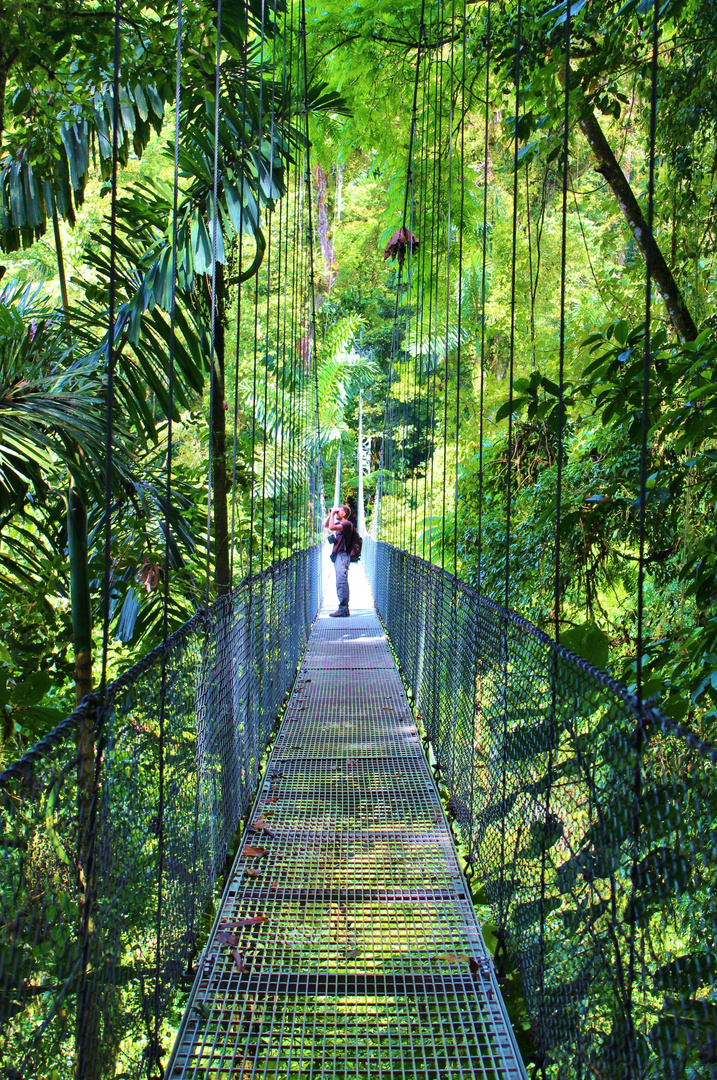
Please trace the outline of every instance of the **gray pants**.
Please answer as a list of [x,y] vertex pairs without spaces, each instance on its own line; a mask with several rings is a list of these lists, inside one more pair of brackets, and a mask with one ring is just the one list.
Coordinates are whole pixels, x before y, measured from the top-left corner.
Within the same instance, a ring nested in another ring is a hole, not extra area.
[[336,589],[339,602],[339,610],[348,610],[349,604],[349,594],[348,575],[350,563],[350,555],[344,552],[337,554],[334,562],[336,579]]

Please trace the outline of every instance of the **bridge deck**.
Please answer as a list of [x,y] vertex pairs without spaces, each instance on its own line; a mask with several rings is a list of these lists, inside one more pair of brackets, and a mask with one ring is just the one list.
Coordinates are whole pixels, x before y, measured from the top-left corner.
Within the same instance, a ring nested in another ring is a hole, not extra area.
[[325,608],[316,622],[251,819],[259,831],[247,831],[222,902],[166,1076],[170,1080],[320,1080],[432,1080],[525,1078],[437,792],[393,658],[375,610],[367,605],[348,620],[330,619]]

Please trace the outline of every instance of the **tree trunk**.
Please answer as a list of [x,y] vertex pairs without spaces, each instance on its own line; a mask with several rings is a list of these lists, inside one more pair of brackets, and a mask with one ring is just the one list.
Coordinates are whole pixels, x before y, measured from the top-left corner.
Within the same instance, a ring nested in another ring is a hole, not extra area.
[[[224,268],[222,264],[216,265],[215,347],[212,374],[212,417],[213,439],[212,454],[213,496],[213,526],[215,561],[215,583],[218,595],[227,593],[231,584],[230,575],[226,446],[225,356],[225,289]],[[207,285],[211,302],[211,283],[208,279]]]
[[[98,1080],[100,1072],[100,1013],[97,987],[91,970],[94,947],[92,912],[93,875],[90,856],[93,827],[93,800],[95,791],[96,743],[96,713],[92,708],[84,718],[77,734],[78,833],[77,861],[79,913],[78,930],[84,951],[83,974],[78,995],[76,1025],[77,1058],[76,1063],[78,1080]],[[92,624],[89,577],[87,531],[87,512],[82,493],[71,482],[67,499],[67,517],[72,627],[75,658],[75,695],[77,706],[92,690]]]
[[[593,111],[586,110],[579,118],[580,127],[586,137],[597,160],[596,170],[602,174],[616,197],[634,238],[643,256],[647,258],[648,242],[648,229],[647,222],[629,183],[609,144]],[[652,277],[665,303],[670,320],[677,334],[682,341],[694,340],[697,336],[697,328],[676,281],[653,235],[652,246]]]
[[317,229],[322,257],[323,271],[322,278],[319,284],[320,289],[325,288],[330,295],[332,285],[337,276],[335,254],[331,238],[326,203],[328,188],[328,179],[318,163],[314,169],[314,178],[316,189],[317,217]]
[[72,483],[68,493],[68,513],[67,517],[70,570],[70,588],[73,643],[75,658],[75,674],[76,704],[79,705],[84,696],[92,692],[92,627],[88,559],[87,532],[87,512],[82,495]]

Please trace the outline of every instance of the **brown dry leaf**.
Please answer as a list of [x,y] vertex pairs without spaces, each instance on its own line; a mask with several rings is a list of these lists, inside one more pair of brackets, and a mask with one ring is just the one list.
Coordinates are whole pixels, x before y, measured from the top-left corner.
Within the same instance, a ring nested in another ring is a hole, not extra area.
[[270,884],[270,888],[277,889],[279,888],[279,884],[276,882],[271,882]]
[[276,835],[272,831],[267,823],[259,819],[249,824],[249,829],[254,832],[265,832],[272,836]]
[[459,954],[457,955],[448,953],[437,956],[437,960],[451,964],[456,964],[469,963],[469,957],[463,954]]
[[275,796],[271,796],[266,799],[267,804],[268,803],[277,803],[279,798]]
[[476,960],[472,956],[469,960],[469,968],[472,974],[475,975],[479,974],[480,970],[480,966]]
[[268,853],[268,849],[261,847],[249,845],[244,845],[242,852],[243,857],[248,858],[256,858],[266,856]]
[[244,872],[247,876],[255,878],[259,878],[262,876],[261,872],[253,868],[245,867]]
[[239,972],[242,973],[244,969],[244,955],[234,947],[230,951]]
[[225,924],[225,929],[239,929],[247,927],[259,926],[265,922],[267,917],[263,915],[247,917],[238,918],[230,923]]
[[411,253],[419,247],[419,240],[411,231],[402,225],[391,237],[384,251],[384,259],[398,259],[399,266],[402,267],[407,249]]
[[237,935],[229,933],[227,928],[218,932],[215,939],[220,944],[226,944],[233,948],[235,948],[239,943],[239,939]]

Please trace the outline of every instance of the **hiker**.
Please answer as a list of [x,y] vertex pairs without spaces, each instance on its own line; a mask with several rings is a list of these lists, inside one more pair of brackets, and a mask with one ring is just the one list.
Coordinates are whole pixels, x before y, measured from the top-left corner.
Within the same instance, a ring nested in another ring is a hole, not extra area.
[[336,509],[332,508],[324,521],[324,525],[333,535],[333,541],[334,547],[331,559],[335,566],[336,588],[339,604],[338,609],[331,613],[331,617],[349,617],[349,594],[348,575],[350,563],[350,551],[353,533],[353,526],[350,520],[350,508],[342,504]]

